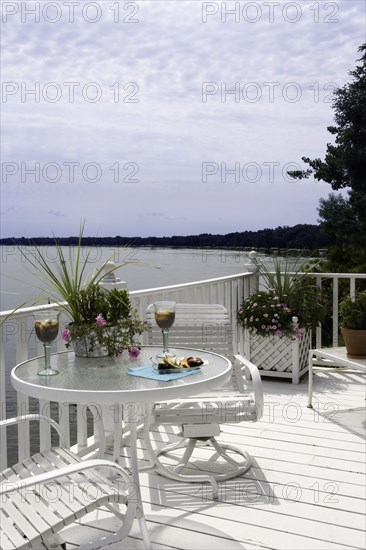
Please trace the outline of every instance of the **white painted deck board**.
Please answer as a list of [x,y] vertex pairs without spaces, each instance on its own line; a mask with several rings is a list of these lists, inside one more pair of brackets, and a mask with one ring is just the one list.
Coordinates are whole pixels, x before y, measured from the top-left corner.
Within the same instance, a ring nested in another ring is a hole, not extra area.
[[[220,483],[219,502],[210,501],[211,489],[209,485],[181,483],[166,479],[152,473],[141,473],[141,487],[145,510],[153,546],[157,550],[205,550],[258,549],[289,550],[331,550],[362,549],[366,548],[365,521],[365,407],[365,376],[360,373],[336,369],[317,370],[314,379],[314,410],[306,408],[307,386],[305,382],[295,386],[286,381],[263,379],[266,403],[279,403],[270,414],[269,409],[262,420],[257,423],[232,424],[223,426],[222,440],[248,449],[253,458],[253,466],[244,476]],[[88,529],[114,531],[116,520],[108,512],[98,511],[98,517],[84,518],[81,523],[89,525]],[[72,526],[65,535],[70,550],[84,538],[83,530]],[[137,524],[123,548],[139,549],[143,547]],[[157,442],[167,441],[175,431],[165,426],[154,434]],[[210,451],[200,448],[195,467],[202,467]],[[301,414],[296,422],[289,422],[282,413],[284,408],[288,413],[300,410]],[[143,440],[139,445],[139,453],[142,459],[145,454]],[[127,450],[121,449],[122,458]],[[165,460],[170,463],[172,455]]]

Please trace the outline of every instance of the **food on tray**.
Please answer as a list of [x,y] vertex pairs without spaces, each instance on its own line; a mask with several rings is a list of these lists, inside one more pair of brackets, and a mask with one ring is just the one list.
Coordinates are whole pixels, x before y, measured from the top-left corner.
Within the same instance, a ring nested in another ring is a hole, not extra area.
[[192,367],[197,367],[202,365],[203,364],[203,360],[201,358],[197,357],[188,357],[186,360],[189,366]]
[[171,369],[175,369],[194,368],[198,367],[204,363],[200,358],[196,357],[181,358],[181,359],[175,356],[169,355],[165,355],[159,362],[158,367],[160,370]]

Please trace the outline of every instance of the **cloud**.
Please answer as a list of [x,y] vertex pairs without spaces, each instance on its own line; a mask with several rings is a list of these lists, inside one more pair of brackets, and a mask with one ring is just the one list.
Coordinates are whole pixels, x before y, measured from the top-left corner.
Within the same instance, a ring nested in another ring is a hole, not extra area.
[[[3,235],[51,234],[53,229],[64,235],[77,232],[81,216],[87,219],[104,234],[177,234],[196,231],[215,232],[254,229],[298,221],[316,223],[318,200],[331,189],[324,184],[288,183],[281,172],[286,163],[300,162],[303,155],[322,157],[330,137],[325,128],[332,123],[331,93],[349,79],[348,71],[354,67],[358,48],[364,40],[365,5],[360,1],[275,3],[272,22],[267,3],[257,1],[259,21],[253,22],[257,13],[245,2],[229,3],[241,8],[238,17],[223,14],[226,3],[212,3],[219,11],[203,22],[203,2],[149,1],[136,4],[138,11],[107,0],[99,3],[101,19],[93,24],[86,20],[99,14],[83,10],[83,5],[75,7],[73,23],[65,3],[59,3],[61,19],[53,24],[47,22],[57,11],[41,12],[38,24],[29,16],[22,23],[20,11],[3,23],[3,82],[8,83],[2,108],[3,158],[7,169],[16,164],[18,170],[1,186],[2,203],[15,205],[12,220],[3,224]],[[217,180],[202,181],[202,166],[208,161],[221,168]],[[240,183],[222,182],[220,176],[238,162],[240,166]],[[263,176],[255,184],[246,178],[247,165],[258,164]],[[272,184],[264,175],[269,163],[278,163],[281,168]],[[210,83],[212,93],[204,96],[204,83]],[[138,19],[137,23],[127,23],[127,18]]]
[[49,214],[56,217],[65,217],[65,214],[61,213],[59,210],[55,211],[51,210],[47,213]]

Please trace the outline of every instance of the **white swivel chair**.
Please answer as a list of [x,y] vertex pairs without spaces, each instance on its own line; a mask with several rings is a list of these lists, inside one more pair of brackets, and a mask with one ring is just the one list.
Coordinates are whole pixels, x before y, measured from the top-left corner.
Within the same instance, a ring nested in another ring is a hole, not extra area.
[[[158,473],[177,480],[193,482],[209,481],[212,485],[215,499],[218,491],[217,481],[223,481],[243,474],[251,466],[251,458],[248,452],[228,444],[221,443],[216,439],[220,434],[220,424],[246,421],[255,422],[261,418],[263,410],[263,399],[262,384],[259,372],[256,366],[242,356],[233,354],[233,333],[228,313],[225,307],[215,304],[189,304],[177,303],[175,321],[169,335],[169,346],[196,348],[215,352],[228,357],[233,363],[233,373],[231,383],[224,387],[200,396],[185,400],[161,402],[156,403],[149,412],[144,434],[147,449]],[[189,465],[189,461],[197,445],[211,446],[216,452],[212,460],[220,456],[229,464],[229,471],[199,475],[181,474],[182,470]],[[159,449],[154,449],[151,430],[154,425],[172,425],[181,427],[181,440]],[[154,321],[154,308],[151,304],[147,309],[147,320],[152,329],[148,334],[148,344],[161,345],[161,332]],[[159,460],[160,456],[182,447],[185,448],[182,458],[173,466],[166,466]]]

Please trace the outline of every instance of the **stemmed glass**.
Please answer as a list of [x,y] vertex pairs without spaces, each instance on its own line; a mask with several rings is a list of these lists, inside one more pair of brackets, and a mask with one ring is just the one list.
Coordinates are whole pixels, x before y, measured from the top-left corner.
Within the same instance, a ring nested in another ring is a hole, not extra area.
[[38,375],[54,375],[60,373],[51,367],[50,355],[51,349],[51,342],[56,339],[59,329],[59,318],[60,312],[56,310],[47,310],[49,311],[38,312],[34,314],[35,322],[35,331],[38,338],[44,345],[45,357],[45,368],[38,372]]
[[176,302],[172,301],[162,301],[154,303],[155,320],[158,326],[162,329],[163,341],[163,355],[169,353],[168,341],[169,329],[173,326],[175,319],[175,310]]

